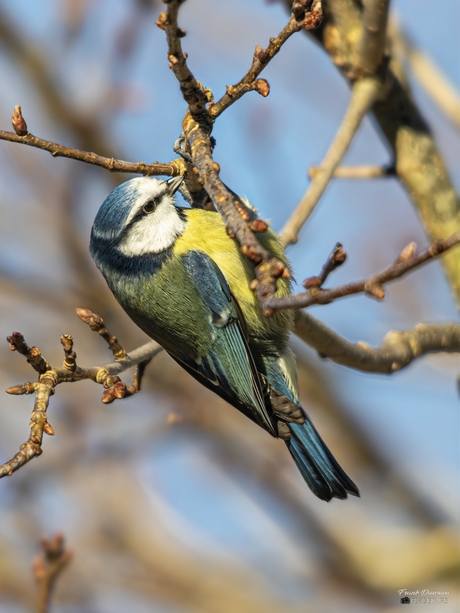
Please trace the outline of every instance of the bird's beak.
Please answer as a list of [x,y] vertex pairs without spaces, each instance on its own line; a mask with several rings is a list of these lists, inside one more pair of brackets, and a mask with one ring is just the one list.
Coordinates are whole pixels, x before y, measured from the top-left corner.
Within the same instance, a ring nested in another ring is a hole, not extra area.
[[178,189],[182,183],[184,177],[181,175],[172,178],[166,181],[166,183],[168,187],[168,191],[172,194],[174,194]]

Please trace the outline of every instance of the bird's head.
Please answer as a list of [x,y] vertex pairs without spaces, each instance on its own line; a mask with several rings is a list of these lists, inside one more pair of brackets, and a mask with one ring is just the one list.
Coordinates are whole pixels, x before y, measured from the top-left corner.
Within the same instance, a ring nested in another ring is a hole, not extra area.
[[97,213],[91,232],[90,253],[97,263],[105,254],[114,249],[120,254],[131,257],[162,253],[170,247],[185,229],[185,221],[182,211],[174,206],[174,195],[183,180],[182,176],[163,181],[147,177],[138,177],[119,185],[106,199]]

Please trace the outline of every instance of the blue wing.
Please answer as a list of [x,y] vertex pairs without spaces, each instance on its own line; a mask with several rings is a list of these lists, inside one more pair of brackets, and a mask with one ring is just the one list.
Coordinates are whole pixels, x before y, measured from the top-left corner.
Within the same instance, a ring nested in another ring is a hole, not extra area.
[[185,267],[209,313],[209,323],[212,333],[212,343],[207,354],[199,362],[181,355],[172,356],[193,376],[207,387],[222,397],[272,434],[278,436],[278,419],[287,425],[291,436],[285,442],[303,477],[311,489],[320,499],[329,500],[333,497],[346,498],[347,492],[359,496],[359,491],[334,458],[298,402],[295,361],[288,349],[283,356],[265,354],[257,355],[257,367],[250,350],[244,328],[244,320],[224,276],[212,259],[203,252],[193,251],[183,257]]
[[209,323],[212,333],[212,342],[207,355],[202,357],[199,362],[179,354],[171,354],[189,373],[207,387],[222,397],[276,437],[273,418],[268,412],[264,398],[264,387],[250,351],[244,330],[244,321],[224,276],[213,260],[202,251],[190,251],[182,258],[188,274],[192,279],[209,314]]

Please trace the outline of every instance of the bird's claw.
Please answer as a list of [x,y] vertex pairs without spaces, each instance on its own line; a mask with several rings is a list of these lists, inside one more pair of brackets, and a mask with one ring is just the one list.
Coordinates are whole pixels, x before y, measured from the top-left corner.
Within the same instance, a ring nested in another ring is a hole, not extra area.
[[192,159],[191,155],[189,151],[189,146],[186,138],[183,132],[180,137],[174,142],[173,149],[175,153],[183,158],[187,163],[192,164]]

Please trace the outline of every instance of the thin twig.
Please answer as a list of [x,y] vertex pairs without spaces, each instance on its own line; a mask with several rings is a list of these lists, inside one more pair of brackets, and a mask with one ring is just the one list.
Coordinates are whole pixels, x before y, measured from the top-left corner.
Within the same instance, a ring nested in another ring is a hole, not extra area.
[[327,279],[330,274],[344,263],[346,259],[347,255],[340,243],[336,243],[331,253],[328,257],[324,265],[318,278],[320,282],[321,287]]
[[143,162],[129,162],[101,156],[95,153],[64,146],[59,144],[36,137],[29,132],[23,136],[7,131],[0,131],[0,140],[8,141],[30,146],[47,151],[54,157],[64,157],[80,161],[102,167],[112,172],[118,172],[133,173],[145,175],[162,175],[175,176],[183,173],[183,160],[179,159],[166,163],[155,162],[151,164],[147,164]]
[[[393,54],[390,58],[391,69],[387,71],[385,86],[373,107],[373,113],[394,159],[398,176],[417,208],[431,240],[442,239],[456,231],[460,226],[460,201],[449,175],[444,161],[437,147],[431,132],[412,96],[404,70]],[[331,9],[332,20],[328,12],[323,27],[315,32],[315,38],[327,51],[335,64],[347,78],[350,71],[350,58],[354,57],[353,48],[359,38],[353,19],[347,20],[348,7],[358,11],[358,3],[351,0],[329,0],[328,4]],[[458,305],[460,305],[460,272],[459,259],[456,253],[451,252],[442,258],[442,264]],[[335,19],[336,9],[343,12],[345,19]],[[290,10],[291,0],[284,0],[287,10]]]
[[269,297],[260,302],[263,309],[269,309],[273,312],[288,308],[302,308],[317,304],[327,304],[338,298],[358,293],[365,293],[379,300],[385,298],[385,292],[383,284],[398,278],[444,252],[460,244],[460,230],[446,239],[434,241],[430,246],[419,254],[415,255],[415,244],[411,243],[403,250],[394,263],[381,271],[366,278],[330,289],[325,289],[313,287],[307,291],[285,297]]
[[76,354],[73,350],[73,337],[67,334],[63,334],[60,338],[64,351],[64,357],[63,368],[71,372],[75,372],[77,367],[76,358]]
[[[190,107],[183,120],[183,133],[190,146],[190,154],[203,185],[216,209],[221,215],[227,227],[229,234],[235,236],[240,243],[242,253],[257,264],[255,290],[260,301],[263,297],[275,294],[277,279],[282,276],[290,277],[289,268],[282,262],[271,256],[260,244],[256,238],[241,207],[235,204],[235,198],[219,178],[219,167],[212,158],[212,142],[210,136],[214,118],[250,88],[258,88],[253,81],[267,63],[274,56],[291,34],[303,28],[312,28],[317,26],[322,18],[322,6],[320,0],[298,0],[292,4],[292,14],[288,25],[277,39],[272,39],[267,50],[263,51],[258,48],[251,69],[238,85],[227,93],[214,110],[212,117],[205,107],[206,101],[210,96],[198,95],[203,89],[188,68],[180,40],[185,33],[178,27],[177,17],[181,0],[170,0],[167,4],[167,11],[160,16],[158,25],[166,30],[168,45],[168,56],[171,68],[179,81],[184,98]],[[268,83],[259,83],[260,93],[268,94]]]
[[460,352],[460,324],[451,322],[442,324],[420,323],[413,330],[401,331],[392,331],[387,334],[378,348],[373,348],[363,342],[351,343],[332,330],[323,323],[304,311],[298,310],[295,315],[295,334],[319,352],[321,356],[348,367],[367,372],[390,374],[400,370],[409,365],[415,359],[432,352],[455,353]]
[[369,76],[373,75],[380,66],[385,46],[387,30],[388,14],[389,4],[390,0],[367,0],[363,5],[361,38],[357,46],[357,56],[355,61],[355,65],[360,73]]
[[[189,108],[183,120],[183,134],[190,147],[190,153],[192,161],[198,172],[201,181],[215,208],[219,212],[227,226],[228,230],[238,239],[242,247],[242,252],[249,258],[257,263],[270,260],[271,256],[260,244],[249,226],[242,210],[235,207],[234,197],[221,181],[219,175],[220,167],[212,158],[212,143],[210,135],[213,123],[205,106],[205,98],[198,96],[198,90],[203,93],[203,89],[191,72],[186,63],[180,40],[184,32],[177,26],[178,11],[182,0],[171,0],[167,5],[167,12],[160,15],[159,24],[166,31],[168,44],[168,53],[173,71],[181,86],[181,90]],[[287,269],[283,264],[279,263],[282,270]]]
[[37,613],[48,613],[49,607],[52,592],[58,577],[71,560],[72,554],[71,550],[66,549],[63,534],[57,533],[51,539],[41,538],[41,545],[44,554],[35,558],[33,562],[33,573],[38,586],[37,601]]
[[76,311],[78,317],[91,328],[90,329],[98,333],[107,343],[115,359],[118,360],[123,359],[127,357],[127,353],[119,343],[117,337],[111,334],[106,327],[103,318],[93,312],[89,309],[83,308],[77,308]]
[[35,347],[29,348],[22,334],[16,332],[7,338],[11,350],[16,350],[27,358],[27,360],[39,375],[38,382],[29,382],[11,387],[6,391],[12,395],[35,394],[34,408],[30,417],[30,434],[27,442],[21,445],[19,452],[8,462],[0,466],[0,477],[9,476],[32,459],[42,453],[43,434],[54,435],[54,430],[47,420],[47,410],[50,396],[54,394],[57,381],[56,373],[42,356],[40,351]]
[[[166,30],[171,68],[180,84],[182,93],[189,107],[182,124],[184,136],[190,147],[190,155],[201,181],[215,208],[219,212],[227,226],[229,232],[237,238],[241,245],[243,254],[256,263],[272,261],[271,256],[260,244],[248,224],[248,220],[241,207],[235,205],[235,198],[219,178],[220,166],[213,160],[212,153],[213,146],[210,135],[213,122],[205,106],[207,98],[197,94],[199,90],[203,95],[203,89],[187,66],[180,40],[184,33],[178,26],[178,11],[182,0],[171,0],[167,5],[167,11],[160,16],[159,25]],[[273,267],[279,270],[279,276],[289,273],[287,267],[277,260]]]
[[352,90],[350,102],[341,125],[315,177],[297,207],[280,234],[280,240],[284,246],[297,242],[299,231],[307,220],[329,183],[335,170],[346,153],[357,130],[366,114],[372,107],[381,89],[381,81],[376,78],[365,78],[355,83]]
[[11,351],[16,351],[25,357],[35,371],[40,374],[46,373],[51,367],[42,355],[39,349],[35,347],[29,347],[25,341],[24,337],[19,332],[13,332],[12,335],[7,337],[7,340]]
[[[16,26],[17,20],[10,20],[8,12],[0,7],[0,41],[3,47],[10,55],[15,66],[21,67],[28,76],[28,81],[33,83],[35,87],[34,91],[39,94],[52,120],[54,125],[60,125],[73,132],[76,140],[86,149],[97,149],[105,154],[110,151],[114,151],[114,146],[109,140],[108,132],[102,124],[94,106],[90,113],[81,113],[71,103],[63,88],[62,83],[45,54],[37,52],[37,44],[22,30]],[[106,105],[99,103],[98,108],[106,114]]]
[[160,14],[159,21],[164,27],[168,45],[168,58],[170,67],[177,79],[184,99],[188,105],[192,117],[196,121],[210,133],[212,126],[212,122],[207,108],[208,96],[204,89],[198,82],[188,67],[186,62],[187,56],[182,49],[181,39],[186,35],[185,31],[178,27],[178,14],[179,8],[184,0],[169,0],[167,4],[167,8],[165,13]]
[[306,279],[302,285],[308,289],[313,288],[320,288],[327,279],[330,274],[345,262],[347,255],[340,243],[337,243],[325,262],[319,275]]
[[[210,114],[215,119],[225,110],[245,94],[250,91],[256,91],[264,97],[268,95],[270,90],[268,82],[263,79],[258,80],[257,78],[267,65],[280,50],[286,41],[295,33],[303,29],[312,29],[306,27],[305,21],[308,17],[309,13],[305,11],[305,7],[303,7],[303,11],[298,14],[291,13],[289,21],[277,37],[271,38],[269,44],[265,50],[257,46],[254,53],[252,65],[244,77],[236,84],[232,86],[227,86],[225,95],[214,104],[210,105]],[[316,10],[321,11],[321,18],[323,17],[320,4]]]
[[243,211],[235,206],[235,198],[222,182],[219,176],[220,166],[212,159],[210,138],[201,127],[188,113],[183,120],[183,131],[190,144],[193,162],[197,169],[207,192],[216,209],[221,215],[228,228],[236,237],[242,246],[242,252],[256,263],[270,259],[270,254],[261,246],[256,237],[249,227]]
[[[395,165],[383,166],[362,165],[364,166],[340,166],[336,168],[332,176],[335,178],[352,179],[367,179],[396,176]],[[311,166],[308,172],[309,179],[314,179],[321,171],[321,167],[315,166]]]
[[[30,434],[28,439],[12,459],[0,466],[0,478],[10,475],[34,458],[42,453],[43,434],[54,435],[54,430],[47,420],[47,411],[50,397],[54,394],[56,385],[84,380],[91,380],[102,385],[105,389],[101,400],[106,404],[118,399],[132,395],[140,390],[141,380],[147,365],[162,349],[156,342],[151,341],[129,353],[124,352],[113,335],[108,332],[102,319],[88,309],[78,309],[80,318],[87,323],[107,341],[116,358],[116,362],[87,368],[77,367],[72,338],[68,335],[62,335],[61,340],[64,350],[65,358],[63,367],[53,367],[41,356],[41,352],[35,347],[29,348],[21,334],[16,332],[8,338],[10,348],[24,355],[35,371],[39,373],[39,380],[9,387],[6,392],[13,395],[35,394],[34,408],[30,418]],[[129,387],[119,379],[118,374],[133,366],[137,366],[132,383]]]
[[418,49],[411,47],[408,51],[408,58],[410,66],[419,82],[426,92],[455,126],[460,129],[460,97],[459,93],[428,56]]

